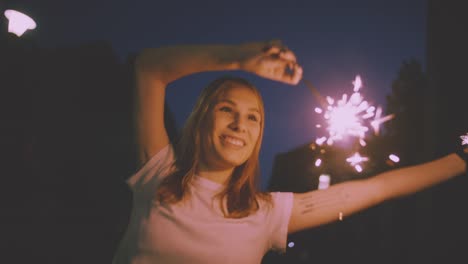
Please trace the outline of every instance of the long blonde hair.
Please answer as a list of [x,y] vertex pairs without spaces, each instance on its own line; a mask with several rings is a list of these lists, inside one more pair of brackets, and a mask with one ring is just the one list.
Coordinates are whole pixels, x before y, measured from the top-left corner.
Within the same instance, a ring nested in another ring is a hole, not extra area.
[[[264,121],[264,110],[263,101],[259,92],[254,86],[244,79],[230,76],[224,76],[213,81],[204,89],[198,98],[194,107],[182,131],[181,137],[175,148],[175,171],[163,180],[157,191],[157,197],[159,201],[169,203],[175,203],[180,201],[187,197],[189,185],[190,181],[194,178],[197,169],[200,163],[202,141],[201,136],[208,118],[208,113],[212,110],[220,95],[232,87],[230,84],[238,84],[247,87],[252,90],[257,97],[261,116],[260,134],[250,157],[242,164],[235,168],[228,182],[223,190],[216,195],[220,203],[220,207],[225,217],[230,218],[241,218],[259,210],[259,198],[271,204],[271,197],[269,193],[260,192],[258,189],[259,178],[260,174],[259,155],[263,135]],[[223,201],[226,201],[225,206]]]

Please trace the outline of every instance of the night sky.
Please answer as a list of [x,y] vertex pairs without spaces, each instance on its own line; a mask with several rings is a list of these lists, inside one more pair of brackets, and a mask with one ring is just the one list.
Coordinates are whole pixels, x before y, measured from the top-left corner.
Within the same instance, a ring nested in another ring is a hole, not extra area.
[[[89,0],[71,1],[7,1],[0,5],[2,11],[5,6],[14,7],[31,15],[38,24],[37,30],[25,34],[33,34],[39,45],[45,47],[75,46],[98,41],[108,41],[122,60],[143,48],[175,44],[224,43],[228,44],[275,39],[280,39],[295,52],[304,69],[304,78],[312,82],[322,95],[338,96],[342,93],[351,91],[351,82],[358,73],[363,79],[364,87],[362,91],[368,100],[377,105],[385,106],[385,97],[391,90],[391,83],[397,76],[398,69],[404,60],[415,59],[425,63],[426,27],[426,1],[420,0],[409,1],[404,0],[308,1],[156,1],[113,1],[109,0],[93,1]],[[272,162],[276,154],[290,150],[315,139],[317,115],[312,111],[318,103],[303,83],[293,86],[278,83],[240,72],[232,72],[250,80],[259,88],[264,98],[266,110],[266,121],[263,147],[261,152],[262,186],[266,186],[271,173]],[[188,115],[200,90],[221,73],[202,73],[180,79],[169,86],[167,100],[179,127]]]

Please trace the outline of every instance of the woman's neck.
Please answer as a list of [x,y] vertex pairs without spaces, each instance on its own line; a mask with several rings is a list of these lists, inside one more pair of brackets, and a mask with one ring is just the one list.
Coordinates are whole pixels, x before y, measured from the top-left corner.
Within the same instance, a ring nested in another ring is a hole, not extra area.
[[197,175],[204,178],[211,180],[211,181],[219,183],[223,185],[227,184],[228,180],[231,176],[233,172],[234,168],[220,169],[210,168],[201,164],[198,170],[197,171]]

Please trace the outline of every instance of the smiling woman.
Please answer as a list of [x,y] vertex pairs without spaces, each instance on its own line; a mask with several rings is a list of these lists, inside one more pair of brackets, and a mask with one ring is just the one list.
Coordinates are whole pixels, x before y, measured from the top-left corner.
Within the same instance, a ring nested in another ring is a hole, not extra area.
[[223,185],[232,173],[233,168],[241,165],[250,158],[255,159],[253,162],[258,163],[258,156],[263,128],[263,107],[260,96],[252,86],[248,86],[240,82],[233,79],[223,78],[225,81],[220,89],[220,96],[214,100],[215,104],[210,110],[206,121],[206,125],[202,125],[206,130],[202,133],[207,136],[202,138],[202,158],[200,166],[202,170],[213,170],[220,171],[225,170],[225,173],[217,173],[217,176],[209,178]]
[[[230,77],[223,77],[214,81],[202,92],[197,103],[184,128],[180,142],[177,146],[175,164],[176,172],[162,181],[158,189],[159,200],[166,202],[177,202],[183,199],[189,184],[194,177],[202,177],[227,187],[219,196],[219,201],[226,199],[227,207],[219,205],[225,216],[240,217],[247,215],[258,208],[257,198],[269,198],[268,194],[257,194],[257,182],[259,178],[259,163],[258,159],[263,129],[263,104],[257,90],[249,83],[243,79]],[[242,191],[244,198],[239,197]]]
[[243,70],[265,78],[294,85],[302,79],[302,69],[297,62],[295,54],[279,41],[272,41],[232,45],[175,46],[144,50],[136,60],[137,90],[137,123],[139,152],[141,168],[126,181],[133,192],[133,208],[129,225],[114,258],[114,264],[140,263],[244,263],[249,264],[260,263],[265,253],[271,249],[285,251],[287,234],[333,222],[389,199],[407,195],[452,178],[466,172],[466,162],[454,153],[435,161],[412,167],[386,172],[371,178],[340,183],[328,188],[299,194],[284,192],[263,193],[258,190],[257,183],[259,176],[259,155],[264,125],[264,108],[260,94],[253,85],[241,78],[223,77],[212,82],[201,93],[176,145],[170,145],[163,121],[165,90],[169,83],[187,75],[204,71]]

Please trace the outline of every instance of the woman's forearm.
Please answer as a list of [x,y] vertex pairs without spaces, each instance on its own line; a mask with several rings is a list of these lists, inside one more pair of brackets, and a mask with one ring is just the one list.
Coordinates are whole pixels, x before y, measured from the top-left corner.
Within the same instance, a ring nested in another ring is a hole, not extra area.
[[156,79],[167,85],[168,83],[188,75],[200,72],[211,71],[234,70],[239,69],[238,52],[238,47],[234,45],[180,45],[178,46],[173,46],[157,48],[149,48],[142,51],[138,56],[136,62],[136,68],[139,73],[148,73]]
[[373,178],[381,187],[382,200],[386,200],[414,193],[421,190],[445,181],[462,174],[466,172],[466,164],[457,154],[451,154],[436,160],[418,165],[403,168],[381,173]]

